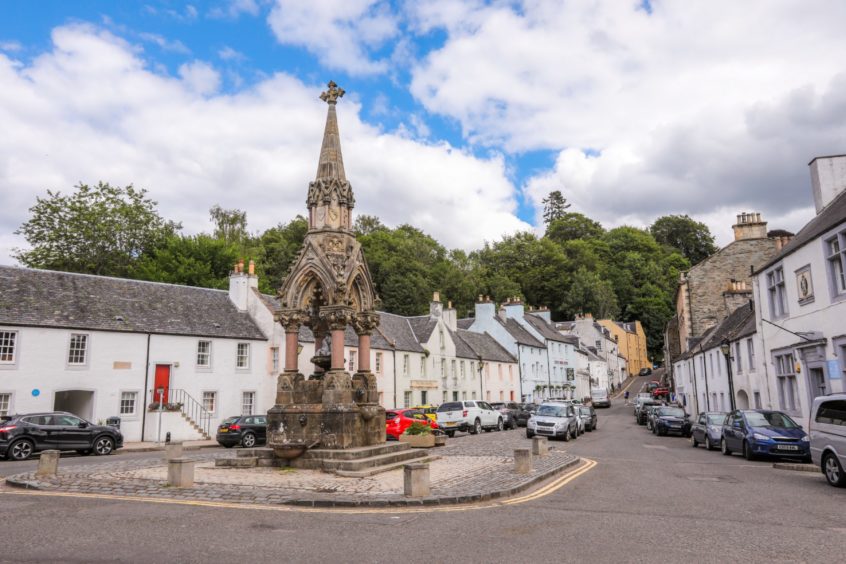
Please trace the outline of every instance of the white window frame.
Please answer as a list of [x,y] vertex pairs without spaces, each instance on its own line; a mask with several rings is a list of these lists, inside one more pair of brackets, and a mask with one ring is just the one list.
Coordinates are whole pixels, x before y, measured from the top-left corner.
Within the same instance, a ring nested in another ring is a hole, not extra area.
[[[140,396],[139,392],[136,390],[121,390],[119,397],[118,415],[122,418],[130,418],[137,417],[139,412],[138,407],[138,400]],[[132,395],[132,412],[124,412],[124,395]]]
[[784,271],[782,266],[778,266],[767,273],[766,276],[767,289],[771,318],[776,319],[786,317],[789,312],[785,281],[784,276]]
[[376,352],[375,355],[375,373],[377,374],[381,374],[382,372],[382,364],[383,354],[380,352]]
[[[212,341],[207,339],[199,339],[197,343],[195,359],[195,366],[199,369],[211,369],[212,365]],[[201,348],[204,343],[208,344],[208,348],[206,352],[201,352]],[[201,355],[205,355],[206,359],[206,363],[204,364],[200,363]]]
[[357,351],[355,350],[350,350],[349,354],[348,367],[348,371],[353,374],[356,370]]
[[279,372],[280,362],[279,347],[271,347],[271,365],[272,373],[275,374]]
[[466,379],[466,361],[462,360],[460,362],[460,375],[461,379]]
[[0,400],[0,415],[8,415],[14,412],[13,410],[14,392],[0,392],[0,398],[6,397],[7,399],[6,405],[4,410],[2,406],[2,402]]
[[[218,392],[215,390],[203,390],[201,393],[201,404],[206,411],[213,415],[217,413],[218,401],[217,403],[218,396]],[[208,409],[207,404],[207,394],[211,394],[212,404],[212,409]]]
[[408,354],[403,354],[403,365],[402,374],[407,377],[409,375],[410,363],[410,355]]
[[0,332],[0,354],[10,354],[12,358],[5,360],[0,356],[0,367],[11,367],[17,364],[19,344],[20,339],[19,332],[15,330],[2,329]]
[[795,356],[792,350],[773,351],[773,365],[774,365],[780,409],[788,413],[799,413],[801,409],[797,379],[795,368],[796,361]]
[[420,359],[420,376],[424,378],[425,378],[427,373],[426,358],[425,356],[421,356]]
[[[238,342],[236,345],[236,369],[241,370],[250,370],[251,343],[247,342]],[[242,348],[245,349],[245,353],[242,353]]]
[[[254,390],[243,390],[241,394],[241,415],[255,415],[255,411],[257,395]],[[246,399],[249,395],[251,396],[251,400],[249,403],[250,409],[249,413],[245,412],[245,408],[247,405]]]
[[829,237],[824,240],[824,252],[826,259],[826,269],[829,282],[830,293],[833,299],[842,299],[846,298],[846,229]]
[[[90,355],[90,334],[86,333],[70,333],[68,341],[68,346],[66,360],[68,367],[82,368],[87,367]],[[82,350],[82,362],[72,362],[71,359],[72,353]],[[84,347],[81,349],[73,347],[75,339],[80,337],[84,338]]]
[[749,372],[754,372],[756,368],[755,367],[755,352],[753,339],[751,337],[747,339],[747,352],[749,368]]
[[734,343],[735,353],[736,372],[739,374],[743,373],[743,366],[741,348],[741,341],[739,340]]
[[406,390],[403,394],[403,408],[407,408],[411,407],[412,401],[412,391],[408,390]]

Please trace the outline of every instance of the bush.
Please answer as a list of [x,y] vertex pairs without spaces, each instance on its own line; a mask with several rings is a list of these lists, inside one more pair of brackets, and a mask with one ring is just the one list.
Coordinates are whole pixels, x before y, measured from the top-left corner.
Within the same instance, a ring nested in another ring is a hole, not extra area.
[[404,434],[409,435],[427,435],[432,434],[433,430],[430,426],[424,423],[420,422],[414,422],[405,430]]

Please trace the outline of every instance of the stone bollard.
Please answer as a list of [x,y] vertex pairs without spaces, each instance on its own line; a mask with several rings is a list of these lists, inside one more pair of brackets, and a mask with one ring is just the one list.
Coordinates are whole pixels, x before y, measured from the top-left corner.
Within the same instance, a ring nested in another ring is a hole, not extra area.
[[547,456],[549,451],[548,441],[547,437],[543,437],[535,436],[532,440],[532,454],[540,457]]
[[36,476],[41,477],[51,477],[57,475],[58,465],[60,454],[60,450],[46,450],[41,453],[36,472]]
[[168,485],[172,487],[185,488],[193,486],[194,480],[194,461],[184,458],[168,459]]
[[408,497],[424,497],[430,495],[430,476],[428,463],[411,463],[404,466],[404,495]]
[[516,473],[521,474],[527,474],[531,472],[532,466],[532,456],[529,449],[514,449],[514,468]]
[[183,454],[183,446],[182,442],[171,442],[165,444],[165,459],[170,460],[182,458]]

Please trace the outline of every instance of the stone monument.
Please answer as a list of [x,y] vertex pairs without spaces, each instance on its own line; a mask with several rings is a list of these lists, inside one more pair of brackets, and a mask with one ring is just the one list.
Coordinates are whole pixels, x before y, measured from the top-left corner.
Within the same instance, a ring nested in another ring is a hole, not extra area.
[[[309,448],[342,449],[378,445],[385,442],[385,410],[379,405],[376,378],[370,371],[370,336],[380,321],[376,310],[378,300],[362,250],[352,230],[352,211],[355,202],[350,182],[346,179],[341,151],[336,111],[337,100],[345,94],[333,81],[319,97],[329,105],[316,178],[309,185],[307,200],[309,228],[302,248],[278,293],[281,304],[274,317],[284,328],[286,336],[285,368],[278,378],[275,406],[268,411],[268,445],[281,458],[297,457]],[[302,325],[310,327],[315,339],[314,372],[307,378],[298,371],[298,334]],[[347,326],[352,326],[358,337],[359,370],[353,375],[345,372],[344,339]]]

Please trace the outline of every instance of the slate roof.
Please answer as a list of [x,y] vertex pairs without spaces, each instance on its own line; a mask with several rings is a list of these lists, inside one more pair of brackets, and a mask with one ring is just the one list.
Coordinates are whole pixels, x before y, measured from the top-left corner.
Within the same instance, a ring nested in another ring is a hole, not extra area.
[[846,223],[846,191],[843,191],[801,229],[785,247],[761,268],[755,270],[757,274],[775,264],[802,247],[818,238],[823,234],[841,224]]
[[497,318],[497,321],[501,323],[509,334],[513,337],[518,344],[528,346],[539,348],[543,348],[545,344],[538,340],[515,320],[511,318],[504,320]]
[[265,336],[247,313],[240,313],[230,300],[227,291],[91,275],[22,268],[0,265],[0,324],[139,333],[144,333],[265,340]]
[[419,343],[428,342],[434,329],[437,325],[437,320],[434,318],[427,315],[425,316],[406,317]]
[[455,332],[449,331],[455,345],[456,356],[460,358],[477,359],[480,357],[459,334],[459,330],[463,334],[469,332],[469,331],[463,329],[459,329]]
[[560,342],[565,342],[570,344],[574,344],[573,338],[575,340],[575,344],[578,344],[578,338],[573,336],[566,336],[561,333],[539,316],[529,313],[524,317],[530,325],[536,329],[545,339]]
[[487,333],[477,333],[460,329],[456,331],[457,338],[463,342],[476,354],[470,358],[476,358],[480,357],[484,360],[499,362],[508,362],[513,363],[517,360],[494,339]]
[[703,350],[711,349],[720,346],[723,339],[735,340],[738,334],[745,326],[750,317],[754,320],[754,310],[748,304],[739,307],[733,311],[730,315],[719,324],[702,346]]
[[475,321],[475,318],[463,318],[465,319],[461,319],[457,320],[457,328],[462,329],[466,330],[470,328]]

